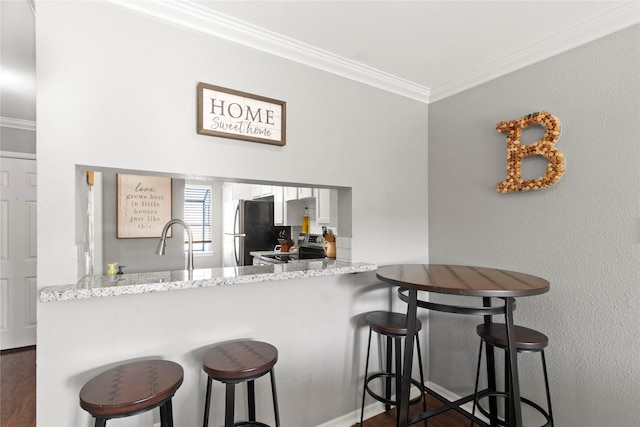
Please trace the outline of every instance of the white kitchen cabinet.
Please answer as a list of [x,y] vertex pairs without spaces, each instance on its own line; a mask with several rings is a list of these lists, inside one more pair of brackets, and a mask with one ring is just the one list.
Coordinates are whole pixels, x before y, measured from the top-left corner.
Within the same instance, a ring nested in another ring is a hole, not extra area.
[[302,224],[302,219],[304,215],[305,210],[304,209],[305,203],[301,201],[290,201],[285,203],[285,217],[286,225],[291,226],[296,226],[300,227]]
[[252,185],[248,184],[234,183],[223,183],[223,201],[227,202],[231,201],[240,200],[250,200],[253,198],[252,191]]
[[257,184],[251,186],[251,193],[252,199],[258,198],[261,197],[261,191],[262,193],[261,185]]
[[338,200],[337,190],[333,189],[325,189],[321,188],[316,190],[316,221],[318,225],[325,225],[337,227],[337,198]]
[[296,200],[298,199],[298,188],[296,187],[284,187],[284,199],[285,201]]
[[263,185],[254,184],[252,187],[251,192],[253,200],[254,199],[271,196],[275,195],[274,194],[274,186],[267,185]]
[[274,225],[285,225],[285,210],[284,191],[284,187],[273,187],[274,205]]
[[299,187],[298,190],[298,199],[302,199],[315,197],[314,196],[314,190],[313,188],[303,187]]

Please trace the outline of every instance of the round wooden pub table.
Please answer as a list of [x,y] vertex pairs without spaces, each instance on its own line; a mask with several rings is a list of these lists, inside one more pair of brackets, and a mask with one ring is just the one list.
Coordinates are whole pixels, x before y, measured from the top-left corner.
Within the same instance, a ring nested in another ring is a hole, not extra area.
[[[470,315],[483,315],[485,323],[491,323],[491,316],[504,315],[507,332],[509,366],[513,399],[510,406],[508,416],[512,426],[522,427],[522,416],[520,404],[520,397],[513,317],[515,306],[515,298],[539,295],[549,291],[550,286],[547,280],[531,275],[500,269],[455,265],[421,264],[405,264],[381,267],[377,271],[377,277],[384,282],[398,287],[399,298],[408,303],[407,314],[407,330],[414,330],[416,322],[417,308],[422,307],[430,310]],[[470,416],[460,409],[461,405],[474,399],[473,394],[452,402],[425,387],[425,390],[447,404],[409,418],[408,413],[414,338],[408,335],[405,341],[403,368],[399,402],[399,426],[404,427],[451,409],[455,409],[464,414]],[[461,306],[431,302],[418,299],[418,291],[433,293],[482,298],[482,306]],[[493,350],[487,350],[488,387],[495,389],[495,376]],[[491,306],[491,298],[503,299],[502,305]],[[490,410],[493,415],[498,411],[495,401],[490,403]],[[487,425],[479,419],[479,425]]]

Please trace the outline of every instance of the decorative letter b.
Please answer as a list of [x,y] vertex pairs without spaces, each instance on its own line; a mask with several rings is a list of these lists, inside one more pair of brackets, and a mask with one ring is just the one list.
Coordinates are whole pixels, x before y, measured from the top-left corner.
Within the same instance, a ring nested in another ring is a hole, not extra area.
[[[558,118],[548,112],[542,111],[514,120],[497,123],[497,130],[501,133],[507,133],[507,173],[506,180],[497,184],[497,190],[502,193],[540,189],[550,186],[558,182],[563,175],[565,168],[564,156],[554,145],[560,137],[560,122]],[[539,179],[521,180],[521,166],[522,158],[539,155],[547,159],[548,163],[545,175]],[[544,137],[533,144],[521,145],[522,129],[534,125],[543,125],[546,129]]]

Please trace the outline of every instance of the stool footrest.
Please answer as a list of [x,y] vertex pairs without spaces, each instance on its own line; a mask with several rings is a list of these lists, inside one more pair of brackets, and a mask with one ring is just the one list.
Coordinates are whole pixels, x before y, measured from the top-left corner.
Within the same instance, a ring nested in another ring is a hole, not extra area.
[[[485,390],[478,393],[476,400],[477,404],[476,407],[484,416],[502,426],[508,426],[507,422],[504,420],[493,416],[484,408],[479,404],[480,399],[487,397],[500,397],[508,399],[508,393],[499,391]],[[550,417],[546,410],[536,403],[526,398],[522,397],[521,396],[520,401],[525,404],[533,408],[545,418],[546,423],[539,427],[550,427],[553,425]]]
[[245,421],[241,422],[238,422],[234,423],[234,427],[271,427],[268,425],[260,422],[254,421],[253,422],[249,421]]
[[[376,379],[381,378],[385,378],[396,379],[396,373],[386,373],[382,372],[380,373],[376,373],[369,376],[368,377],[365,382],[365,389],[370,396],[379,401],[387,405],[392,405],[396,406],[396,401],[382,397],[373,391],[369,387],[369,382]],[[418,388],[421,392],[421,394],[413,399],[410,400],[410,404],[414,404],[419,402],[423,399],[422,394],[424,394],[424,388],[422,384],[417,380],[412,378],[411,383]]]

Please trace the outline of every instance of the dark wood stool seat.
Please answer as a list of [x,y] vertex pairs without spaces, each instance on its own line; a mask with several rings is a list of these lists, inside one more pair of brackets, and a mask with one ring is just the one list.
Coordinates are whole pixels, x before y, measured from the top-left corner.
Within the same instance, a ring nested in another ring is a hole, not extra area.
[[[515,334],[515,343],[517,351],[522,352],[530,351],[533,352],[540,351],[548,346],[548,337],[545,335],[535,330],[516,325],[514,328]],[[506,349],[508,344],[505,324],[497,323],[481,324],[477,326],[477,333],[484,341],[493,346]]]
[[[392,405],[397,406],[397,402],[391,398],[391,382],[394,378],[396,382],[396,396],[400,394],[402,368],[401,339],[406,338],[408,333],[407,326],[407,314],[385,311],[375,311],[367,314],[366,321],[369,327],[369,333],[367,355],[365,369],[364,386],[362,400],[360,426],[363,422],[366,393],[385,405],[387,412]],[[375,332],[387,338],[386,353],[386,367],[384,372],[368,373],[372,332]],[[426,411],[426,397],[424,393],[424,376],[418,332],[422,329],[422,322],[417,318],[415,329],[413,333],[415,335],[420,375],[420,381],[412,378],[411,383],[420,390],[420,395],[410,401],[412,403],[423,402],[423,410]],[[384,396],[380,395],[371,389],[369,383],[379,378],[385,378]],[[394,345],[395,343],[395,372],[392,368],[392,362]]]
[[[373,331],[383,335],[390,335],[407,336],[407,331],[406,325],[407,321],[407,317],[405,314],[385,311],[376,311],[368,314],[366,318],[367,323]],[[418,333],[422,328],[422,322],[417,318],[416,323],[415,333]]]
[[[216,380],[226,384],[225,427],[240,426],[260,426],[269,427],[265,424],[256,421],[255,408],[255,391],[254,380],[268,373],[270,374],[276,427],[280,426],[275,380],[274,367],[278,359],[278,351],[273,345],[263,342],[248,340],[244,340],[220,344],[210,349],[203,358],[203,369],[208,375],[203,426],[208,427],[211,396],[212,380]],[[249,422],[234,423],[235,383],[248,382]]]
[[105,426],[108,419],[131,416],[150,410],[156,407],[160,407],[161,422],[162,427],[173,427],[171,399],[183,381],[183,368],[178,364],[170,361],[160,360],[144,360],[120,365],[96,376],[87,382],[82,388],[79,394],[80,406],[94,417],[96,427]]
[[[499,396],[511,401],[512,397],[510,390],[506,386],[509,382],[508,374],[510,371],[508,358],[505,358],[507,364],[506,368],[507,378],[505,378],[505,391],[489,390],[478,393],[478,386],[482,352],[483,343],[506,351],[508,347],[506,325],[499,323],[479,324],[476,330],[481,339],[478,361],[475,388],[475,396],[472,414],[474,414],[476,406],[484,415],[500,424],[505,426],[509,425],[509,421],[494,418],[477,402],[484,397],[494,397]],[[542,427],[550,427],[554,425],[552,411],[548,377],[544,350],[548,345],[548,337],[542,333],[532,329],[515,325],[514,330],[516,351],[519,353],[540,352],[541,356],[547,401],[547,406],[546,410],[536,403],[522,396],[520,400],[537,411],[545,418],[546,422]]]

